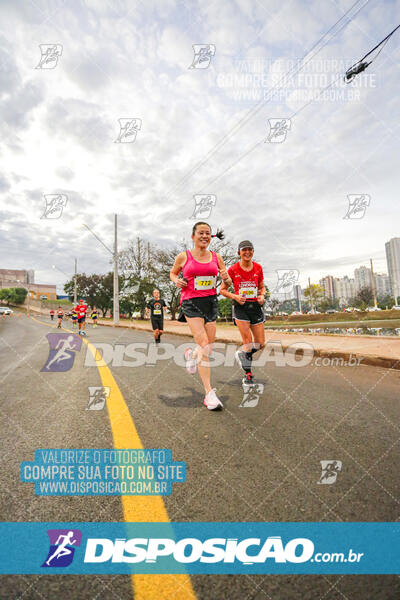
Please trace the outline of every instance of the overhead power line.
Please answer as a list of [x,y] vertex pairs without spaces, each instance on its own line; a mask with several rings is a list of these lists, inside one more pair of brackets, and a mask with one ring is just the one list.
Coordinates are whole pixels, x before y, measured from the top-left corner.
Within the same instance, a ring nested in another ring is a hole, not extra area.
[[[319,47],[317,51],[310,56],[309,55],[320,43],[353,9],[361,0],[356,0],[356,2],[338,19],[304,55],[300,62],[300,66],[293,66],[278,82],[269,92],[269,97],[262,100],[253,108],[220,139],[209,151],[202,160],[192,167],[189,172],[184,175],[180,181],[167,192],[167,197],[179,188],[189,179],[220,149],[224,146],[227,141],[233,136],[267,104],[272,98],[275,93],[284,88],[287,83],[286,78],[292,78],[303,68],[346,26],[350,23],[361,10],[365,7],[369,0],[366,0],[354,13],[349,20],[345,23],[323,44]],[[280,85],[283,80],[284,84]],[[309,56],[308,60],[305,59]]]

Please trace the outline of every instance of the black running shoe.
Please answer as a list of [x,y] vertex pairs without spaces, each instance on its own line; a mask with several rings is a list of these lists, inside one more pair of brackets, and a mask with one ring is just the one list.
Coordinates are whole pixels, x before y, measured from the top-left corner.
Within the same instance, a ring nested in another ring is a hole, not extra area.
[[253,376],[251,372],[247,372],[245,376],[242,380],[242,384],[247,385],[251,385],[255,383],[254,377]]
[[251,364],[244,351],[239,350],[235,352],[235,358],[238,364],[243,370],[247,371],[251,366]]

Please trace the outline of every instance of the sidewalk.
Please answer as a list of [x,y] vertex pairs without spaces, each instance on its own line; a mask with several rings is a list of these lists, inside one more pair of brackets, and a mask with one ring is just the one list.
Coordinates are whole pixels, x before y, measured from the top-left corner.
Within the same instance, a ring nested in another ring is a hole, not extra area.
[[[315,356],[342,358],[347,361],[351,356],[362,359],[360,364],[396,369],[400,369],[400,338],[361,336],[352,336],[317,334],[291,333],[282,333],[278,331],[266,331],[266,342],[281,342],[284,351],[293,343],[304,343],[313,346]],[[217,326],[216,341],[241,344],[241,338],[237,327]],[[187,323],[164,321],[164,333],[192,337]],[[117,327],[130,328],[145,331],[152,331],[150,322],[127,322],[121,321]],[[99,325],[114,327],[113,323],[101,319]]]

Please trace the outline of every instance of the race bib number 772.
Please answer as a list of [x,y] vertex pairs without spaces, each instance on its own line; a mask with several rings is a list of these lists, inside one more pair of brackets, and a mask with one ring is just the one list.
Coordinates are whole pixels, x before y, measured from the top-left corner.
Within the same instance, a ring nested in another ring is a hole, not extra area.
[[194,289],[197,290],[208,290],[212,289],[216,287],[216,277],[214,276],[196,276],[194,279]]

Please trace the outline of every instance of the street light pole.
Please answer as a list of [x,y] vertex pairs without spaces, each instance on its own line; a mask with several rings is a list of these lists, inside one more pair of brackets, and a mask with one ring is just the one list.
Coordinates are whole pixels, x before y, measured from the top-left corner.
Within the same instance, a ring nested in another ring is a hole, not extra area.
[[117,325],[119,322],[119,290],[118,267],[118,255],[117,232],[117,214],[115,214],[114,223],[114,284],[113,289],[114,293],[113,310],[113,317],[114,325]]
[[95,238],[111,253],[113,257],[114,267],[113,290],[113,321],[116,326],[119,322],[119,291],[118,268],[118,255],[117,232],[117,214],[115,214],[114,219],[114,251],[110,250],[98,236],[85,224],[82,225],[90,231]]

